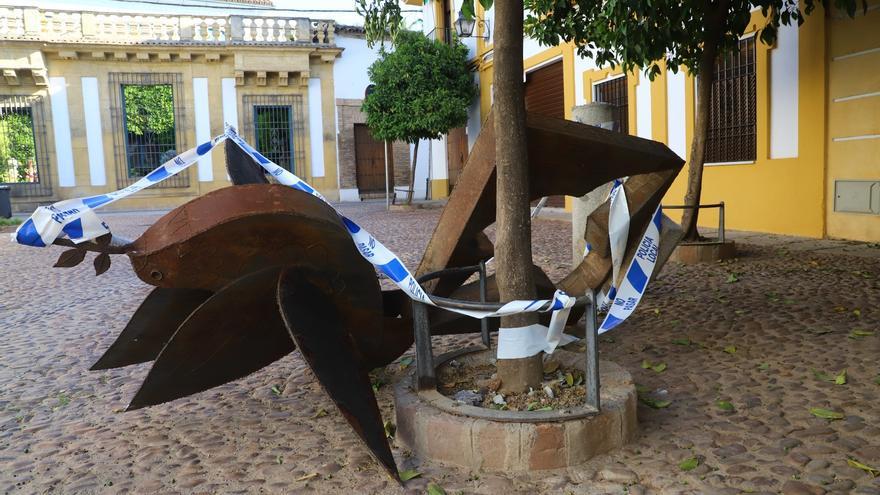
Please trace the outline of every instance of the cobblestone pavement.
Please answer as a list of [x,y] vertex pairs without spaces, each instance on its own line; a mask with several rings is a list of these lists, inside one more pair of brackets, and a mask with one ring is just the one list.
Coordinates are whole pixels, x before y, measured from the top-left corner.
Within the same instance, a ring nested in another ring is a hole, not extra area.
[[[601,339],[601,354],[627,367],[647,394],[672,402],[662,410],[639,406],[640,433],[630,446],[575,468],[528,474],[480,473],[445,467],[412,457],[398,444],[393,445],[399,467],[422,473],[407,484],[407,491],[418,494],[432,480],[451,493],[783,493],[787,495],[821,493],[880,494],[880,479],[847,464],[848,457],[880,468],[880,249],[865,244],[738,234],[741,258],[729,263],[696,266],[668,265],[630,321]],[[186,399],[130,413],[121,412],[147,372],[148,364],[95,373],[86,371],[114,339],[150,288],[134,277],[126,259],[117,257],[108,273],[94,278],[90,262],[69,270],[50,268],[61,249],[27,249],[2,241],[0,253],[0,491],[18,493],[400,493],[361,447],[296,353],[244,379]],[[342,207],[415,268],[439,214],[438,210],[386,213],[380,204]],[[535,259],[557,281],[568,270],[570,229],[564,221],[543,219],[535,222]],[[152,214],[106,214],[114,231],[134,237],[159,216]],[[812,416],[809,408],[826,408],[846,415],[833,422]],[[378,390],[385,418],[393,419],[389,385]],[[818,379],[814,371],[834,376],[846,369],[845,385]],[[643,360],[668,364],[662,373],[641,367]],[[404,372],[394,363],[385,370],[389,381]],[[468,339],[448,338],[438,343],[438,351]],[[699,464],[685,472],[680,462],[693,457]]]

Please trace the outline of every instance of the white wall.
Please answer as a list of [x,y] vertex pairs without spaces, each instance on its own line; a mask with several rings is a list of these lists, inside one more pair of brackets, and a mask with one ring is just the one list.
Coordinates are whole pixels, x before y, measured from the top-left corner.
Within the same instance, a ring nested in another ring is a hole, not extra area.
[[682,69],[675,73],[667,72],[667,99],[668,111],[667,115],[668,135],[668,147],[686,161],[687,158],[686,153],[687,148],[686,137],[685,100],[685,75]]
[[652,139],[653,132],[652,125],[652,116],[651,83],[650,79],[642,72],[639,76],[639,83],[636,87],[636,130],[639,137],[648,139]]
[[336,34],[336,45],[344,49],[342,55],[336,59],[333,68],[334,73],[335,97],[341,99],[363,99],[366,87],[370,84],[367,69],[379,57],[379,48],[377,44],[373,49],[368,48],[365,39],[353,37],[346,37],[342,34]]
[[798,30],[797,26],[780,26],[776,46],[770,53],[770,158],[796,158],[798,154],[798,89],[799,73]]

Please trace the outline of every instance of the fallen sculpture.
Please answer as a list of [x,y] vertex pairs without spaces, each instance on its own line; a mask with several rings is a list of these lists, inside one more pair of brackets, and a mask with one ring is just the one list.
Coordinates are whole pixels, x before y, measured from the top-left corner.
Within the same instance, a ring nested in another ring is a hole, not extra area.
[[[94,264],[99,275],[109,267],[111,254],[127,255],[138,278],[154,287],[113,344],[91,369],[105,369],[155,361],[128,409],[147,407],[197,393],[247,375],[283,357],[297,348],[350,425],[393,479],[400,481],[367,372],[394,361],[413,344],[410,293],[400,289],[381,291],[374,267],[364,257],[364,247],[352,243],[352,227],[327,203],[305,190],[272,183],[260,155],[237,141],[226,140],[227,168],[234,185],[199,197],[167,213],[133,242],[108,234],[76,244],[69,238],[56,238],[53,243],[73,248],[62,253],[56,266],[74,266],[83,261],[87,250],[99,253]],[[530,114],[527,129],[533,198],[562,194],[580,196],[613,179],[629,175],[624,187],[631,217],[625,258],[630,260],[661,199],[684,162],[662,144],[576,123]],[[418,274],[484,261],[492,256],[492,246],[482,231],[495,220],[493,125],[485,124],[436,228],[419,269]],[[609,284],[612,264],[608,235],[608,203],[589,216],[586,238],[593,250],[559,285],[568,294],[582,294]],[[435,308],[430,327],[433,334],[479,332],[477,320]],[[446,277],[430,288],[430,294],[475,299],[477,289],[459,278]],[[680,232],[664,221],[659,266],[677,242]],[[557,289],[536,266],[540,297],[550,298]],[[489,294],[498,297],[493,280],[489,279]],[[581,316],[573,311],[567,321],[574,323]]]

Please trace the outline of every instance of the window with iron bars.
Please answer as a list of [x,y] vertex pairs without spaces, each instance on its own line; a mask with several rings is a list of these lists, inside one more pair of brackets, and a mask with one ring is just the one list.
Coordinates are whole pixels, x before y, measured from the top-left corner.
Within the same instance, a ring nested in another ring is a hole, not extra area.
[[298,95],[243,95],[243,105],[245,109],[244,127],[245,135],[252,136],[255,148],[269,160],[303,178],[307,177],[305,164],[305,124],[302,97]]
[[607,81],[595,84],[594,87],[594,101],[599,102],[605,102],[613,105],[614,130],[624,133],[628,133],[628,91],[627,76],[624,75]]
[[38,96],[0,96],[0,184],[10,186],[11,196],[20,197],[46,196],[52,193],[45,149],[46,138],[43,105],[43,99]]
[[174,127],[173,92],[171,84],[145,85],[126,84],[121,86],[125,116],[125,135],[126,157],[129,179],[142,177],[177,155]]
[[[181,149],[186,149],[185,134],[182,130],[187,127],[183,119],[185,114],[179,100],[182,93],[182,75],[177,73],[109,73],[115,159],[118,187],[126,187],[177,155]],[[186,170],[160,183],[157,187],[189,187],[189,171]]]
[[756,160],[756,44],[754,36],[739,41],[735,50],[719,58],[714,67],[714,79],[711,91],[705,163],[716,163],[752,161]]

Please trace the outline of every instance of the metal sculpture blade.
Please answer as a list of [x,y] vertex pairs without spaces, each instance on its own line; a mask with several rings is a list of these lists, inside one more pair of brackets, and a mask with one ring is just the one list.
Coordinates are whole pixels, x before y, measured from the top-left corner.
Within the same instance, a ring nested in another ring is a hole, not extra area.
[[345,312],[349,304],[348,295],[333,288],[327,281],[327,275],[321,272],[299,268],[292,268],[284,271],[278,281],[278,305],[288,330],[298,346],[304,358],[327,393],[362,441],[366,444],[372,454],[393,479],[400,482],[396,465],[388,444],[381,416],[367,372],[363,367],[363,360],[349,332],[339,315]]
[[113,343],[90,369],[99,370],[115,368],[155,360],[158,355],[177,329],[195,309],[212,295],[210,291],[179,288],[155,288],[141,304],[121,333]]
[[295,348],[275,305],[275,283],[279,272],[279,268],[270,268],[243,277],[217,292],[196,309],[180,326],[166,346],[162,350],[140,388],[128,407],[131,410],[166,402],[211,388],[248,375],[292,352]]
[[237,145],[232,140],[227,140],[224,147],[226,158],[226,164],[227,172],[231,181],[234,185],[257,184],[265,184],[269,182],[262,168],[248,155]]

